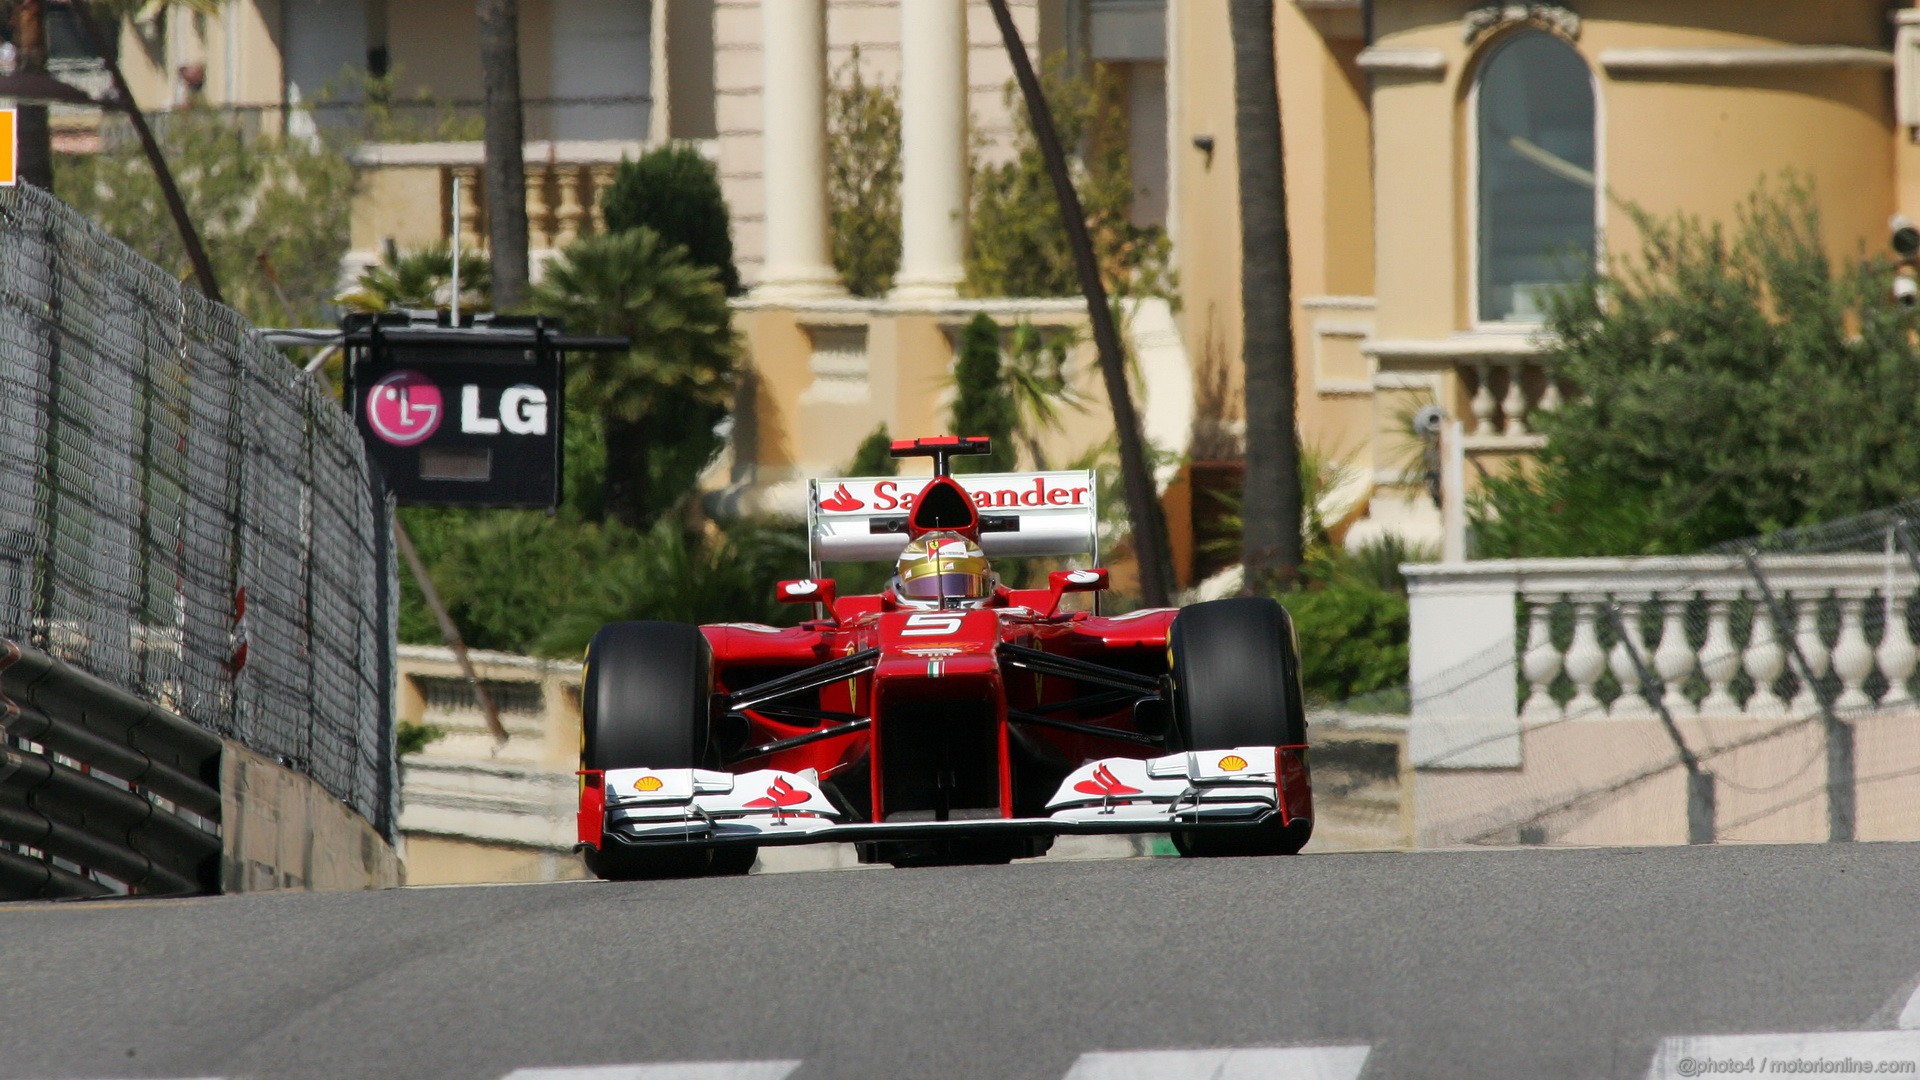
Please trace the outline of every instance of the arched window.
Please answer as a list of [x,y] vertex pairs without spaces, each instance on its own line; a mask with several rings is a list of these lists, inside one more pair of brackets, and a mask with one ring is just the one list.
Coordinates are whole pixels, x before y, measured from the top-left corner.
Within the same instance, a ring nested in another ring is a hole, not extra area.
[[1593,265],[1596,233],[1595,104],[1589,68],[1571,46],[1552,34],[1527,29],[1497,45],[1481,67],[1474,105],[1477,142],[1477,250],[1478,318],[1484,322],[1538,322],[1543,315],[1544,291],[1583,274]]

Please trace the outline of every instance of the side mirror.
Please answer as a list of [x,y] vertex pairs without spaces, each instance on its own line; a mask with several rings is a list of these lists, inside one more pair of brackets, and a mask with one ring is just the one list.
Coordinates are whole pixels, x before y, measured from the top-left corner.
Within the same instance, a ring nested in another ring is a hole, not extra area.
[[1049,574],[1049,585],[1052,597],[1047,615],[1051,616],[1056,613],[1065,594],[1081,592],[1099,592],[1107,589],[1109,573],[1105,567],[1081,570],[1054,571]]
[[837,586],[833,579],[798,579],[782,581],[776,585],[776,599],[782,603],[815,603],[823,605],[822,610],[828,618],[833,618],[833,606],[837,597]]

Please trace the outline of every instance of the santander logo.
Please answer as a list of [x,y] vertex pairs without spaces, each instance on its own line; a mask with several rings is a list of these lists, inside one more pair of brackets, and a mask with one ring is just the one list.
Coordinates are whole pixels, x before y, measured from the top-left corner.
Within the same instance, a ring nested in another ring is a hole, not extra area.
[[844,513],[864,509],[865,503],[850,493],[845,484],[840,484],[829,498],[822,500],[820,504],[821,509],[833,512]]
[[1101,763],[1094,771],[1090,779],[1075,783],[1074,790],[1083,794],[1111,797],[1140,794],[1142,790],[1126,784],[1117,777],[1107,765]]
[[440,389],[420,371],[402,369],[391,373],[374,384],[368,393],[365,407],[369,425],[379,438],[395,446],[413,446],[431,437],[439,427],[445,411]]
[[[1092,488],[1084,484],[1061,483],[1057,478],[1030,475],[985,482],[965,477],[960,481],[977,510],[1084,509],[1090,506]],[[845,482],[837,484],[832,494],[819,502],[819,509],[827,513],[882,512],[911,512],[924,480],[916,478],[904,482],[899,480],[854,481],[867,489],[866,499],[853,493]]]
[[777,777],[764,796],[745,802],[746,807],[756,809],[782,809],[806,803],[810,797],[809,793],[795,788],[783,777]]

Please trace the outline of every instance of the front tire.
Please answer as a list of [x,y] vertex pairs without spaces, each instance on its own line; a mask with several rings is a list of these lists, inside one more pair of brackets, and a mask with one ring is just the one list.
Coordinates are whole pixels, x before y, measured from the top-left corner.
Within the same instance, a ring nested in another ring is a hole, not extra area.
[[[620,622],[602,627],[588,648],[582,691],[582,768],[596,770],[639,768],[677,769],[713,767],[719,763],[710,736],[711,653],[704,635],[696,626],[666,622]],[[601,848],[586,851],[586,866],[599,878],[617,880],[744,872],[752,863],[756,848],[731,848],[717,857],[715,849],[696,847],[629,848],[603,836]]]
[[[1187,750],[1227,750],[1250,745],[1290,746],[1306,743],[1306,724],[1295,631],[1288,613],[1279,603],[1267,597],[1236,597],[1190,605],[1176,616],[1169,635],[1175,732]],[[1231,829],[1175,830],[1171,836],[1182,856],[1295,855],[1311,838],[1312,820],[1303,818],[1283,826],[1277,816],[1264,824]]]

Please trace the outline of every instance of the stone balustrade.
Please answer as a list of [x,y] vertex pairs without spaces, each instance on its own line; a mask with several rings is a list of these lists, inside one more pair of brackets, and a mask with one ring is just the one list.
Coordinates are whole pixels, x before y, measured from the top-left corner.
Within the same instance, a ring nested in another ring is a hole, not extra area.
[[[576,238],[604,231],[605,223],[599,198],[612,181],[615,166],[607,164],[547,162],[527,165],[526,195],[530,249],[561,249]],[[455,184],[460,187],[460,227],[463,247],[473,251],[486,248],[489,224],[482,169],[478,166],[442,166],[441,187],[449,193]],[[450,240],[452,222],[448,222],[446,239]]]
[[[388,243],[403,251],[448,245],[457,227],[464,249],[478,251],[487,248],[488,210],[483,178],[484,149],[478,142],[368,144],[355,150],[352,160],[360,176],[351,214],[351,249],[343,267],[348,280],[376,261]],[[525,147],[529,239],[536,275],[543,260],[576,238],[605,230],[601,199],[622,159],[639,157],[647,147],[636,141],[564,141],[528,143]],[[459,221],[454,221],[454,191],[459,191]]]
[[[1761,555],[1757,561],[1764,587],[1739,556],[1638,559],[1511,560],[1411,567],[1415,652],[1429,655],[1415,661],[1415,714],[1425,701],[1435,718],[1465,719],[1458,701],[1479,701],[1478,713],[1497,712],[1505,688],[1516,689],[1515,710],[1502,718],[1522,724],[1564,720],[1644,719],[1657,716],[1656,701],[1676,718],[1761,718],[1814,715],[1825,701],[1842,713],[1913,704],[1920,579],[1902,552],[1891,547],[1882,552],[1811,555]],[[1513,611],[1516,623],[1500,626],[1500,611]],[[1471,613],[1465,621],[1449,617],[1450,610]]]
[[1468,395],[1470,415],[1465,418],[1468,438],[1484,444],[1535,438],[1530,418],[1557,409],[1564,399],[1554,370],[1530,358],[1516,357],[1483,357],[1459,361],[1455,371],[1464,393]]

